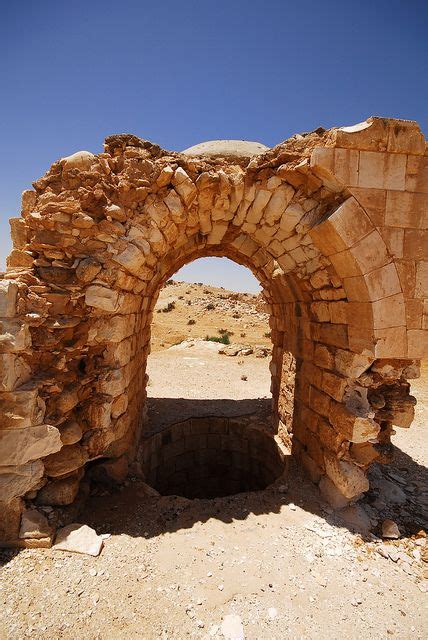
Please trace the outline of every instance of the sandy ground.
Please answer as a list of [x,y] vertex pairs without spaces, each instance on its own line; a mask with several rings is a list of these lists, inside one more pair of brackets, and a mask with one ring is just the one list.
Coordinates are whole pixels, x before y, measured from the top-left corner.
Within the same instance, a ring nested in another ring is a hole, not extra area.
[[[318,639],[425,639],[428,635],[427,602],[428,580],[426,539],[422,531],[427,485],[427,449],[424,431],[427,421],[428,371],[425,367],[423,379],[414,382],[413,390],[419,401],[415,423],[410,430],[396,430],[396,461],[386,468],[374,470],[373,487],[363,504],[336,515],[320,498],[316,489],[292,462],[288,486],[275,486],[263,491],[213,500],[187,500],[176,496],[148,497],[141,481],[132,478],[121,487],[92,495],[78,520],[93,526],[98,533],[110,534],[97,558],[48,549],[0,552],[0,639],[109,639],[170,640],[244,637],[248,640]],[[198,346],[154,352],[149,359],[150,418],[154,429],[182,417],[182,411],[234,411],[251,410],[269,396],[268,358],[231,358],[216,354],[212,347]],[[402,540],[385,542],[378,537],[381,519],[393,515],[403,534]],[[227,635],[227,615],[239,615],[243,634]],[[391,503],[385,506],[386,492],[391,498],[391,483],[394,489]]]

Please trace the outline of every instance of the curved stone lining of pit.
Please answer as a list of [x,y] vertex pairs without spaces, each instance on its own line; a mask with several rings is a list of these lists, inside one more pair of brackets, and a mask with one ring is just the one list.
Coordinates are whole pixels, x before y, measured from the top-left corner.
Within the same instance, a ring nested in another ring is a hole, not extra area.
[[194,418],[174,424],[161,432],[144,438],[141,451],[142,467],[147,483],[164,495],[180,495],[190,499],[208,499],[230,495],[242,492],[262,490],[287,474],[288,451],[278,436],[269,432],[268,425],[254,419],[252,415],[238,417],[212,417]]

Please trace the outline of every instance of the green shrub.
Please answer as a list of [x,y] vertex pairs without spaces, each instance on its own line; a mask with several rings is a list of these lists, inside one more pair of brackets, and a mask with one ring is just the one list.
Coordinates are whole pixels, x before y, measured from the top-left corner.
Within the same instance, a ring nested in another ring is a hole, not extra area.
[[231,344],[230,343],[230,339],[228,334],[224,334],[220,336],[206,336],[204,340],[214,342],[221,343],[227,345]]

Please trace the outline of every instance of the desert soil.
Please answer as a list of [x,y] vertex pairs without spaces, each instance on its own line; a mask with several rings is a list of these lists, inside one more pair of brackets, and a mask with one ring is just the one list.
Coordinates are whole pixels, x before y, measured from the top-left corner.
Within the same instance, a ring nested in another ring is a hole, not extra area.
[[[323,502],[316,489],[292,462],[288,485],[271,486],[268,490],[212,500],[188,500],[175,496],[149,496],[143,482],[133,477],[117,488],[94,491],[77,519],[103,534],[110,534],[98,558],[48,549],[0,552],[0,639],[13,639],[160,639],[167,640],[240,638],[256,640],[367,638],[425,639],[428,635],[427,611],[428,571],[424,517],[427,508],[426,433],[428,390],[428,366],[423,367],[423,376],[411,386],[418,400],[415,421],[410,430],[398,430],[394,440],[396,455],[393,465],[372,470],[372,489],[362,503],[337,515]],[[186,339],[217,335],[220,328],[232,331],[231,342],[269,346],[267,318],[254,298],[228,299],[228,292],[198,285],[174,284],[163,289],[158,308],[169,298],[175,298],[172,311],[154,313],[153,350],[149,363],[149,417],[154,430],[188,415],[244,414],[266,404],[269,393],[269,357],[220,355],[217,344],[198,340],[170,349],[165,348]],[[383,541],[380,536],[381,521],[386,517],[394,518],[403,534],[400,540]],[[230,633],[230,614],[238,615],[238,635]]]

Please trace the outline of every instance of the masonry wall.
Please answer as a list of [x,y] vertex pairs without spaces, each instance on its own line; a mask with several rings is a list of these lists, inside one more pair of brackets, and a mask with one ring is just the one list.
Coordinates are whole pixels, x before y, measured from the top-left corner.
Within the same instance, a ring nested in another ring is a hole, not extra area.
[[[0,461],[1,538],[7,543],[17,543],[22,510],[33,504],[62,505],[74,501],[88,462],[121,460],[125,465],[134,460],[145,415],[146,362],[150,347],[150,323],[159,288],[180,266],[202,256],[223,255],[249,267],[260,281],[269,306],[273,351],[271,368],[277,430],[331,502],[339,507],[361,496],[368,488],[366,469],[375,460],[387,461],[393,426],[409,427],[415,409],[407,381],[418,375],[418,359],[426,356],[427,214],[428,189],[426,143],[416,123],[375,118],[359,125],[297,136],[256,157],[193,157],[165,151],[132,135],[110,136],[101,155],[82,151],[59,161],[23,195],[21,217],[11,220],[13,248],[0,289],[0,400],[1,404]],[[291,383],[285,361],[293,362],[296,383]],[[294,397],[293,412],[284,398]]]

